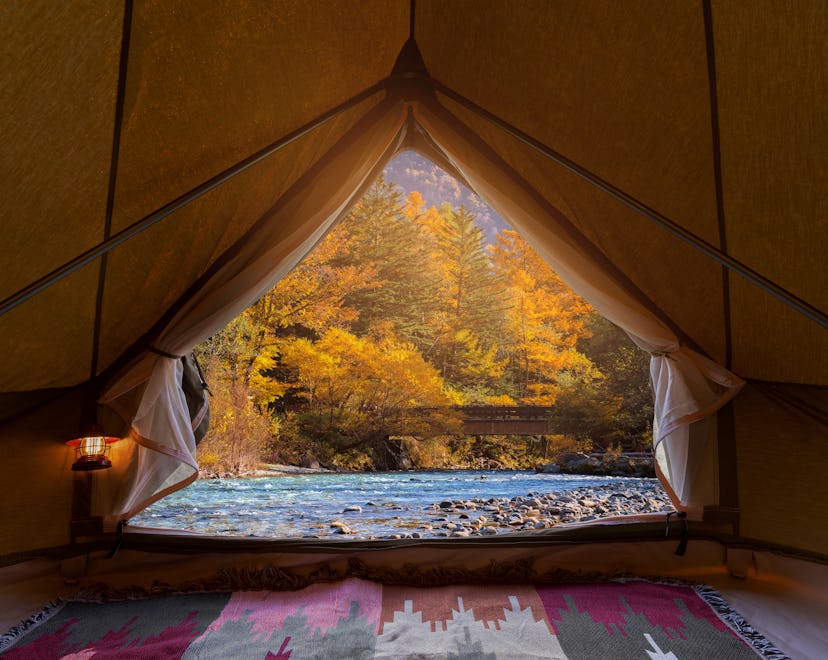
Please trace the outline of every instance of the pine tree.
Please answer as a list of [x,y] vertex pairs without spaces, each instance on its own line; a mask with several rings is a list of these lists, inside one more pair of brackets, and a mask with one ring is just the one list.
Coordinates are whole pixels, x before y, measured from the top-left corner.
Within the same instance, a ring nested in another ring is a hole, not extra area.
[[372,327],[391,323],[400,336],[419,345],[427,342],[429,329],[424,321],[430,314],[437,282],[432,273],[426,268],[428,241],[409,204],[407,208],[403,207],[400,190],[381,176],[341,223],[342,230],[349,247],[337,263],[361,270],[373,270],[376,286],[356,291],[346,297],[347,304],[359,310],[359,318],[351,322],[351,330],[360,336],[370,334]]
[[440,274],[441,283],[438,292],[440,309],[431,319],[435,337],[434,347],[428,353],[430,360],[440,369],[445,379],[457,388],[473,393],[471,400],[485,397],[494,381],[502,375],[506,362],[498,357],[497,339],[501,328],[502,285],[491,271],[489,258],[484,249],[484,237],[482,229],[474,223],[474,216],[463,206],[456,210],[445,204],[438,215],[430,217],[428,227],[434,236],[430,255],[433,269]]

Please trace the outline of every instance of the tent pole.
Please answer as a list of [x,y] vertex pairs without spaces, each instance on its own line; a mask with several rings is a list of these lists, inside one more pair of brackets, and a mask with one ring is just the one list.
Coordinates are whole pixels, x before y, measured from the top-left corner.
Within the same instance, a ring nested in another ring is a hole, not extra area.
[[[709,92],[711,136],[716,197],[717,220],[719,237],[719,247],[724,254],[728,253],[722,170],[718,96],[712,4],[710,0],[702,0],[705,34]],[[726,405],[717,411],[716,420],[719,506],[730,510],[734,535],[739,533],[738,454],[735,432],[733,401],[729,401]],[[730,270],[722,264],[723,326],[725,342],[725,367],[731,370],[733,349],[730,289]]]
[[580,178],[606,193],[729,269],[735,272],[777,299],[823,327],[828,329],[828,314],[817,308],[706,241],[670,219],[654,210],[610,183],[460,94],[429,76],[425,81],[437,91],[469,110],[482,117],[513,137]]
[[[722,170],[716,65],[713,26],[712,8],[710,0],[703,0],[703,8],[707,57],[710,110],[710,119],[714,174],[716,194],[717,219],[719,238],[719,247],[724,254],[728,253]],[[723,264],[722,269],[723,312],[725,343],[725,367],[730,369],[732,365],[732,329],[730,295],[730,270]]]

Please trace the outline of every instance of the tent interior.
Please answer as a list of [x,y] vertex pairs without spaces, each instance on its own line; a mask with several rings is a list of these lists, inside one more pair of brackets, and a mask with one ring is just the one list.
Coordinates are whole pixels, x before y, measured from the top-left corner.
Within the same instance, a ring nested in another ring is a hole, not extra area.
[[[0,278],[0,441],[3,453],[0,540],[0,628],[8,629],[41,604],[92,580],[122,585],[207,575],[221,567],[269,563],[309,574],[322,566],[346,568],[351,560],[390,571],[408,565],[454,567],[472,574],[496,562],[533,561],[538,568],[667,575],[712,583],[789,654],[818,658],[828,646],[823,624],[828,616],[828,452],[828,305],[826,192],[828,188],[828,4],[813,0],[783,6],[768,0],[665,3],[652,0],[560,2],[385,0],[305,2],[36,2],[0,6],[3,266]],[[181,390],[188,352],[252,303],[285,274],[342,218],[388,160],[404,149],[416,150],[471,187],[538,250],[572,288],[650,353],[656,412],[654,437],[659,474],[685,520],[657,518],[552,530],[493,541],[364,543],[226,539],[133,532],[121,524],[146,506],[196,479],[194,417],[202,402]],[[66,441],[92,420],[122,440],[112,446],[112,469],[75,474]],[[673,554],[683,533],[687,552]]]

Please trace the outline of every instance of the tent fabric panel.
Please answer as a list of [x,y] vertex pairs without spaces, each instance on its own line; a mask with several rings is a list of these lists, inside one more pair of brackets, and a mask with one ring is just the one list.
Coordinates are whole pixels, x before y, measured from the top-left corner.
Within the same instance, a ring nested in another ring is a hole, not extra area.
[[274,141],[295,130],[387,76],[408,33],[408,3],[371,0],[357,3],[333,0],[323,4],[287,1],[276,3],[225,1],[202,3],[136,2],[129,65],[114,227],[119,230]]
[[732,319],[734,336],[733,351],[733,369],[741,374],[747,374],[754,379],[790,383],[828,385],[828,330],[822,328],[814,321],[794,311],[775,298],[738,276],[731,276]]
[[78,270],[0,317],[0,346],[4,346],[2,370],[2,389],[9,392],[75,385],[88,379],[90,375],[99,266],[99,259]]
[[[721,289],[721,267],[692,247],[531,148],[506,134],[491,123],[443,96],[438,94],[441,103],[476,132],[521,176],[550,203],[565,211],[570,221],[679,328],[695,343],[715,359],[724,363],[725,343],[723,324],[723,299]],[[676,257],[664,259],[667,253]]]
[[824,275],[825,255],[828,248],[828,219],[825,201],[828,190],[828,44],[828,4],[815,0],[804,0],[791,6],[767,0],[749,3],[715,2],[713,7],[720,116],[724,193],[729,253],[819,309],[828,312],[828,279]]
[[112,251],[109,261],[106,281],[99,367],[104,369],[120,356],[123,351],[151,328],[154,324],[202,274],[249,230],[296,180],[317,162],[353,125],[360,117],[380,100],[382,95],[378,94],[347,111],[205,194]]
[[39,2],[5,2],[0,5],[0,97],[0,133],[4,137],[0,157],[0,224],[3,230],[3,267],[0,276],[0,299],[13,294],[102,239],[105,218],[122,29],[122,7],[116,3],[83,1],[69,3]]
[[71,465],[75,459],[74,452],[63,443],[76,436],[79,429],[81,407],[83,403],[82,392],[78,388],[10,423],[0,426],[0,437],[3,441],[3,459],[0,463],[0,483],[4,484],[3,495],[0,499],[0,556],[42,548],[57,547],[68,544],[72,504],[73,480],[85,476],[71,471]]
[[575,3],[521,2],[519,12],[511,2],[454,2],[457,11],[446,12],[442,2],[417,2],[417,39],[430,74],[434,78],[714,244],[718,244],[708,73],[706,64],[704,23],[701,3],[625,2],[621,5],[601,0]]
[[[828,545],[828,528],[825,524],[828,498],[828,481],[825,477],[825,441],[828,428],[810,417],[771,398],[749,385],[734,401],[735,429],[738,452],[739,499],[741,514],[740,534],[745,537],[824,554]],[[777,386],[805,404],[828,410],[828,388]]]

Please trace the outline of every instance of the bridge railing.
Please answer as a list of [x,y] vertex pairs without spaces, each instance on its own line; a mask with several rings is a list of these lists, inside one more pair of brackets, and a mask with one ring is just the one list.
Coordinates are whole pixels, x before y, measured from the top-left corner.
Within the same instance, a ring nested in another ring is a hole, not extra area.
[[419,407],[410,409],[427,413],[443,410],[450,410],[458,413],[466,420],[482,421],[489,420],[534,420],[547,419],[554,410],[554,406],[502,406],[469,405],[465,406],[453,406],[449,408]]

